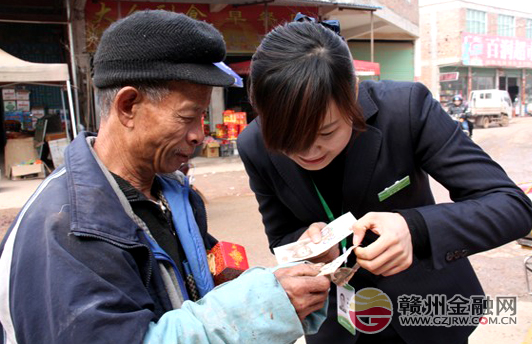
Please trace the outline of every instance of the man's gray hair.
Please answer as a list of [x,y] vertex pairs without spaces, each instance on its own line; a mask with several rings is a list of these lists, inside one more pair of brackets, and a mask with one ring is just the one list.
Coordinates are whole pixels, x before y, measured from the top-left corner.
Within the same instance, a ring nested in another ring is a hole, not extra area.
[[[155,103],[160,103],[170,92],[170,87],[169,82],[164,82],[160,83],[154,84],[149,84],[129,85],[136,88],[140,92],[148,97],[149,100]],[[96,90],[98,102],[100,109],[100,114],[101,118],[108,118],[112,104],[117,94],[124,86],[116,86],[118,87],[101,88],[103,89],[98,88]]]

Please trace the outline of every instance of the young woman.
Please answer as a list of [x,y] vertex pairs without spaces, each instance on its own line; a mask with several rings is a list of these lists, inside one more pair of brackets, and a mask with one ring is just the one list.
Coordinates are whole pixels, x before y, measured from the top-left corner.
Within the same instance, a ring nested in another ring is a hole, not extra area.
[[[307,343],[455,343],[465,343],[474,326],[402,326],[398,319],[398,298],[402,295],[418,295],[425,301],[430,294],[446,295],[448,299],[457,294],[468,300],[472,295],[483,295],[483,290],[466,256],[493,248],[525,235],[532,226],[532,206],[530,201],[485,152],[464,135],[422,84],[409,82],[369,81],[358,83],[347,43],[329,27],[316,22],[291,22],[276,28],[266,36],[253,56],[250,79],[250,99],[259,116],[239,137],[238,148],[257,198],[271,249],[309,236],[316,242],[325,223],[349,211],[359,219],[354,227],[354,236],[347,246],[356,245],[355,256],[362,267],[349,282],[357,290],[368,287],[377,288],[388,295],[393,305],[393,317],[390,325],[372,334],[357,333],[356,339],[337,323],[336,286],[330,290],[328,318],[317,335],[306,337]],[[436,205],[429,186],[429,175],[447,188],[454,203]],[[335,247],[314,261],[329,261],[338,256],[341,248]]]

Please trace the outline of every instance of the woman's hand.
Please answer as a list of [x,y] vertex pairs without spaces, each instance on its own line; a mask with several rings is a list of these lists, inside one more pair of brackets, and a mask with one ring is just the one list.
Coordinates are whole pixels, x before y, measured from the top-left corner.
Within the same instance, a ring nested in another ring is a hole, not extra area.
[[370,212],[358,220],[353,227],[354,234],[353,243],[355,247],[358,246],[364,237],[366,231],[370,230],[380,236],[378,239],[366,247],[357,247],[354,251],[357,257],[357,261],[361,267],[369,271],[375,275],[390,276],[405,270],[411,266],[413,259],[413,249],[411,235],[407,224],[404,218],[398,213],[380,212]]
[[[309,239],[316,244],[320,242],[322,238],[321,233],[322,229],[328,224],[321,222],[317,222],[310,225],[308,229],[302,234],[298,241],[305,239]],[[309,259],[308,260],[314,263],[318,263],[322,262],[327,263],[335,259],[340,255],[340,251],[338,245],[334,245],[332,248],[318,256],[313,258]]]

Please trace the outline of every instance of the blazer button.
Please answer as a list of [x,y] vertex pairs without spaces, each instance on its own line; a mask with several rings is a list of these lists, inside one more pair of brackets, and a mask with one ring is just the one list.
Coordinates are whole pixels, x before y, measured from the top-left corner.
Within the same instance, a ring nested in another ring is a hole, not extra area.
[[462,257],[462,255],[460,251],[456,250],[455,252],[454,250],[454,259],[458,259]]
[[446,261],[449,262],[453,261],[454,260],[454,256],[452,252],[447,252],[446,257]]
[[467,257],[468,253],[469,252],[465,249],[464,248],[461,252],[461,256],[463,257]]

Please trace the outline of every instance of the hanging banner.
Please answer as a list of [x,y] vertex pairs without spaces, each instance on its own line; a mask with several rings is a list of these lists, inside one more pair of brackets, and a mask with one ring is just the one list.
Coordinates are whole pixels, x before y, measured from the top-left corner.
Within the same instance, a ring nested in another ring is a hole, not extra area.
[[532,67],[532,40],[520,38],[484,35],[464,33],[462,40],[462,61],[465,66],[484,66],[507,67],[523,68]]
[[87,1],[85,9],[87,51],[94,52],[104,30],[112,23],[137,11],[149,9],[161,9],[176,12],[183,13],[192,18],[213,24],[223,35],[229,53],[253,53],[267,31],[280,24],[293,20],[298,11],[310,16],[317,17],[318,7],[270,6],[266,7],[262,5],[250,5],[237,7],[230,5],[223,7],[220,11],[212,12],[209,4],[171,3],[166,2],[106,1]]

